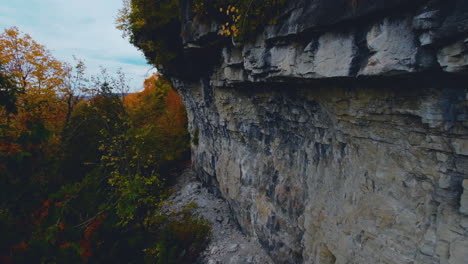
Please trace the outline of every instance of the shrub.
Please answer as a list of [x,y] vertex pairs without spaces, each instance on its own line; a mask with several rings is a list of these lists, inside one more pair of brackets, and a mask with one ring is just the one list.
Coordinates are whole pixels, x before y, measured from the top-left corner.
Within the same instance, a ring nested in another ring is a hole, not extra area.
[[268,24],[274,24],[276,21],[286,2],[286,0],[266,0],[262,1],[246,0],[194,0],[193,10],[198,17],[206,16],[215,20],[221,24],[219,31],[219,34],[225,36],[231,36],[240,40],[246,41],[254,37],[258,30]]
[[160,214],[154,215],[146,220],[149,230],[152,230],[156,237],[156,241],[153,246],[145,250],[147,257],[147,261],[151,263],[164,264],[184,264],[195,263],[200,254],[206,247],[209,241],[211,234],[211,226],[207,220],[203,219],[199,219],[194,216],[192,212],[197,207],[197,203],[190,203],[183,208],[180,212],[173,213],[168,216]]

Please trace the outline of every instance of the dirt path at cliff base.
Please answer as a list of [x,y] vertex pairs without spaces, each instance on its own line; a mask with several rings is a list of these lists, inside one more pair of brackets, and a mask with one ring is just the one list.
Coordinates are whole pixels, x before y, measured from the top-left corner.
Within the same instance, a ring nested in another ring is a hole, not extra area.
[[273,263],[271,259],[261,247],[257,241],[242,234],[231,215],[228,204],[223,200],[209,193],[208,189],[204,188],[199,180],[197,180],[196,175],[192,170],[186,170],[180,177],[175,187],[175,192],[168,199],[164,210],[180,210],[183,206],[193,202],[197,203],[198,207],[194,210],[195,215],[208,220],[212,225],[212,237],[210,243],[200,258],[200,263],[217,264],[230,264],[251,263],[260,264]]

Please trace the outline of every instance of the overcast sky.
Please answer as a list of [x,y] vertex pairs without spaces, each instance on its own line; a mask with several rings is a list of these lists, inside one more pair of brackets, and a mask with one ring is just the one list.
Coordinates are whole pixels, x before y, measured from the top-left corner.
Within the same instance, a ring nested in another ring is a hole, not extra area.
[[156,71],[151,66],[147,65],[143,55],[125,39],[121,38],[121,32],[115,28],[114,21],[118,10],[122,4],[121,0],[0,0],[0,30],[16,25],[22,32],[27,33],[35,40],[49,49],[57,59],[73,63],[72,55],[85,60],[88,74],[97,74],[100,65],[108,68],[110,72],[115,72],[120,66],[131,80],[132,91],[141,90],[144,79]]

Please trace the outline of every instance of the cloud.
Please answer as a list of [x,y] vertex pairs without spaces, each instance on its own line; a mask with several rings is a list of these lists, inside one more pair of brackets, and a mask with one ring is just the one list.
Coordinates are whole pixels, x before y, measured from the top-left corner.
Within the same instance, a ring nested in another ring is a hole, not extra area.
[[111,71],[121,68],[132,80],[131,85],[133,90],[139,90],[145,78],[149,76],[152,66],[147,65],[143,55],[126,40],[121,37],[121,32],[115,28],[114,21],[118,11],[122,4],[117,0],[16,0],[12,1],[5,1],[0,4],[0,30],[16,25],[22,31],[29,34],[38,42],[44,45],[51,50],[55,57],[63,61],[72,62],[72,56],[74,55],[81,59],[86,60],[89,74],[97,74],[100,66],[106,67]]

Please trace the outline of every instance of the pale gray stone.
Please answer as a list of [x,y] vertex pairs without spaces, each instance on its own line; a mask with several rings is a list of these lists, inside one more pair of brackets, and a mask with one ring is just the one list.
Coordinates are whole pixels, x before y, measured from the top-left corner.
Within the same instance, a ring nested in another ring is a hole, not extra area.
[[237,251],[239,247],[239,245],[237,244],[232,244],[228,246],[226,250],[228,251],[226,252],[232,253]]
[[453,139],[452,141],[452,145],[455,151],[455,153],[462,155],[468,156],[468,139]]
[[424,32],[419,35],[419,39],[421,46],[426,46],[432,44],[433,44],[434,38],[434,33],[430,31],[426,32]]
[[468,179],[465,179],[463,182],[463,194],[461,195],[460,202],[460,209],[459,209],[461,213],[468,215]]
[[448,189],[451,185],[451,178],[450,176],[446,174],[442,174],[439,179],[438,183],[440,188],[444,189]]
[[452,72],[459,73],[468,71],[468,39],[463,39],[458,41],[443,48],[438,52],[438,60],[444,71],[448,72]]
[[418,30],[427,30],[436,28],[439,24],[440,24],[438,20],[439,14],[439,10],[431,10],[433,11],[428,11],[414,17],[413,23],[413,27]]
[[349,76],[355,51],[354,40],[352,36],[349,36],[332,33],[326,33],[319,38],[318,45],[318,49],[314,56],[312,72],[304,72],[304,70],[299,72],[302,74],[314,73],[321,77],[336,77]]
[[451,243],[450,248],[450,253],[449,264],[466,264],[468,259],[468,241],[464,240],[458,240]]
[[369,58],[366,66],[360,71],[360,75],[389,75],[404,72],[413,72],[416,61],[417,48],[414,40],[415,36],[406,19],[404,20],[400,20],[384,19],[381,23],[374,25],[367,35],[367,44],[370,51],[373,55]]

